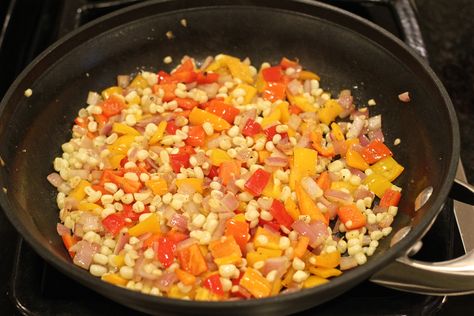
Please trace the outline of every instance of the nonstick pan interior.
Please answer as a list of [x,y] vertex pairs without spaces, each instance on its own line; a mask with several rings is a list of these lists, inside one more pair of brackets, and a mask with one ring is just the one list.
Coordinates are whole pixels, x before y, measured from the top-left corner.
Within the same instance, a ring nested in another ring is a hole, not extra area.
[[[382,267],[422,234],[439,210],[452,182],[459,149],[457,126],[451,105],[443,88],[423,62],[386,33],[356,18],[326,6],[290,1],[259,1],[254,4],[247,1],[179,1],[142,4],[97,21],[60,41],[34,61],[13,85],[2,102],[0,124],[0,155],[5,163],[0,172],[1,183],[7,191],[0,199],[2,205],[11,221],[40,255],[76,280],[121,303],[144,311],[169,312],[176,311],[209,314],[227,306],[229,313],[264,312],[290,313],[321,303],[350,288]],[[404,188],[404,196],[400,206],[401,211],[394,224],[394,231],[406,225],[413,225],[412,233],[390,251],[387,239],[367,264],[332,281],[328,285],[294,294],[257,301],[216,303],[188,302],[152,297],[114,287],[99,280],[72,264],[56,231],[58,212],[55,202],[55,190],[45,179],[52,170],[52,160],[60,154],[60,145],[70,138],[71,124],[79,109],[84,106],[88,91],[97,91],[114,84],[117,74],[132,74],[142,69],[152,70],[169,69],[186,54],[200,60],[219,53],[231,54],[242,58],[249,57],[256,66],[265,61],[276,63],[283,57],[298,58],[305,67],[315,70],[322,78],[321,85],[336,94],[342,89],[352,89],[356,104],[362,105],[374,97],[378,106],[370,108],[371,113],[382,113],[387,145],[399,137],[402,144],[393,148],[395,158],[407,169],[396,184]],[[423,208],[415,214],[413,204],[417,194],[427,186],[434,186],[433,196]],[[408,90],[413,100],[407,104],[399,102],[396,95]],[[170,66],[162,63],[163,57],[170,55],[175,62]],[[33,89],[33,97],[25,98],[22,92],[28,88]],[[164,34],[171,30],[175,37],[169,40]],[[184,17],[187,21],[187,28],[179,23]]]

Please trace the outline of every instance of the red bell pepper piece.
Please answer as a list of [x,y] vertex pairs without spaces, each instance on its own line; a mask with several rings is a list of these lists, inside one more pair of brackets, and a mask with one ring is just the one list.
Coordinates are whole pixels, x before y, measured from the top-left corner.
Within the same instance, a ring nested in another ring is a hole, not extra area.
[[270,82],[279,82],[282,78],[283,76],[282,67],[278,65],[279,66],[275,66],[263,69],[262,72],[263,77],[265,81]]
[[176,103],[177,101],[178,107],[179,107],[185,110],[190,110],[195,107],[199,105],[199,103],[193,99],[189,98],[175,98]]
[[[266,135],[268,141],[271,141],[276,134],[277,134],[276,129],[277,125],[274,125],[264,130],[264,134]],[[287,138],[288,136],[287,132],[283,132],[285,133],[277,133],[280,134],[282,139]]]
[[294,220],[288,213],[285,208],[284,204],[280,201],[276,199],[274,199],[272,204],[269,210],[270,213],[273,217],[279,224],[289,228],[293,224]]
[[197,74],[194,70],[194,65],[191,59],[188,59],[182,63],[171,75],[171,77],[175,80],[179,82],[188,83],[190,83],[196,80],[197,76]]
[[157,258],[166,269],[168,267],[174,262],[175,258],[176,243],[172,240],[166,237],[160,237],[158,240],[158,248],[157,255],[156,253]]
[[213,179],[213,178],[218,176],[219,172],[219,167],[213,165],[209,170],[209,172],[207,176],[208,178]]
[[184,154],[192,155],[196,153],[193,147],[189,145],[185,145],[185,146],[179,148],[179,153]]
[[204,279],[202,283],[204,287],[208,289],[212,292],[218,295],[223,296],[224,294],[223,288],[220,279],[219,274],[216,273],[211,275],[205,279]]
[[99,183],[102,187],[106,182],[112,182],[116,184],[118,184],[117,181],[120,181],[121,176],[123,176],[123,171],[119,170],[117,170],[105,169],[103,172],[99,182]]
[[202,126],[189,126],[188,137],[185,141],[186,144],[192,146],[198,146],[202,147],[204,144],[206,136],[206,134]]
[[372,164],[383,158],[388,156],[392,156],[393,154],[390,150],[384,143],[377,139],[372,141],[366,146],[361,150],[361,154],[364,159],[367,163]]
[[101,106],[102,110],[102,114],[108,117],[110,117],[118,114],[125,108],[125,104],[123,100],[116,96],[112,95],[109,98],[102,102]]
[[122,214],[118,213],[114,213],[109,215],[102,220],[102,224],[106,230],[114,236],[116,236],[120,231],[126,224],[125,219]]
[[226,221],[225,228],[225,236],[233,236],[236,242],[239,246],[242,252],[244,252],[246,248],[247,243],[250,238],[249,229],[249,225],[246,221],[241,221],[231,218]]
[[242,134],[245,136],[253,136],[262,132],[262,128],[260,124],[252,119],[248,119],[242,131]]
[[208,105],[205,109],[205,110],[218,116],[226,120],[228,123],[233,124],[235,118],[240,112],[238,109],[231,105],[227,104],[221,100],[217,99],[212,99],[207,103]]
[[169,83],[173,81],[170,75],[166,72],[162,70],[161,70],[157,73],[158,77],[158,83],[160,84],[165,83]]
[[279,232],[280,230],[280,224],[274,219],[270,220],[272,221],[268,221],[262,220],[260,217],[259,221],[258,226],[264,227],[268,227],[269,228],[275,232]]
[[196,80],[198,84],[206,84],[213,83],[217,81],[219,77],[219,74],[217,73],[203,72],[198,72],[197,75]]
[[163,101],[166,102],[173,100],[176,96],[175,96],[174,92],[177,86],[176,82],[166,80],[166,82],[163,82],[159,84],[153,85],[152,89],[153,93],[157,94],[160,88],[161,89],[163,90],[164,94],[162,98]]
[[255,196],[260,196],[263,191],[265,187],[269,181],[271,176],[271,174],[267,172],[262,169],[258,169],[253,173],[247,181],[244,186],[246,190],[250,193]]
[[298,62],[287,59],[289,58],[283,57],[280,63],[282,69],[286,69],[292,67],[290,68],[295,68],[299,66]]
[[171,135],[175,135],[178,128],[176,125],[174,120],[171,120],[167,122],[166,129],[167,134]]
[[138,213],[134,211],[132,205],[130,204],[123,204],[123,209],[121,213],[124,218],[128,218],[133,222],[137,222],[139,219],[140,215],[150,212],[148,206],[146,206],[144,210],[142,212]]
[[282,100],[285,99],[286,95],[286,84],[281,82],[267,82],[265,86],[262,94],[262,98],[269,101],[274,102],[278,100]]
[[401,192],[391,189],[387,189],[383,195],[380,201],[379,206],[383,207],[398,206],[399,202],[401,198]]
[[189,161],[190,155],[186,153],[178,153],[176,154],[170,154],[170,163],[172,168],[175,173],[179,173],[181,168],[182,167],[187,169],[190,165]]

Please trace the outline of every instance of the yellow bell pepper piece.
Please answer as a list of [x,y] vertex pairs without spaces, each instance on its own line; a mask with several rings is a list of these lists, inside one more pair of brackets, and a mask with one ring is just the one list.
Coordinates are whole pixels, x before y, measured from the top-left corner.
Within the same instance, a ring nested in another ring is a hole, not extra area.
[[179,287],[176,284],[172,286],[171,287],[168,293],[168,297],[179,299],[182,299],[186,297],[190,297],[193,295],[189,295],[192,293],[184,293],[180,291]]
[[346,162],[348,166],[364,171],[368,168],[369,168],[369,165],[358,152],[352,149],[348,149],[346,153]]
[[192,111],[190,112],[189,117],[189,122],[193,125],[202,125],[206,122],[209,122],[213,127],[215,131],[222,131],[230,128],[231,126],[227,121],[216,115],[206,111],[198,108],[199,107],[194,107]]
[[203,192],[203,179],[197,178],[187,178],[183,179],[177,179],[176,182],[176,186],[179,188],[177,189],[181,188],[184,184],[184,186],[188,185],[194,188],[195,191],[202,194]]
[[379,174],[374,172],[365,178],[362,182],[362,183],[367,185],[369,187],[370,191],[374,192],[377,196],[377,197],[382,198],[382,197],[386,190],[392,187],[392,183],[389,181],[383,176]]
[[84,189],[92,184],[86,180],[82,179],[78,184],[71,192],[69,195],[69,197],[73,197],[78,202],[84,199],[86,195]]
[[371,166],[371,168],[374,172],[383,176],[390,182],[394,180],[403,172],[404,168],[404,167],[397,163],[396,160],[389,156],[382,159],[377,162]]
[[260,69],[257,75],[256,82],[255,81],[255,86],[257,90],[258,93],[262,93],[263,92],[266,85],[266,82],[263,77],[262,70],[263,69]]
[[114,143],[108,146],[109,151],[113,154],[127,154],[127,153],[135,139],[136,136],[132,135],[123,135],[118,138]]
[[207,289],[202,287],[198,287],[196,290],[194,299],[198,301],[216,301],[220,300],[220,297],[218,295],[211,292]]
[[287,93],[288,100],[289,100],[292,105],[295,105],[303,111],[306,112],[316,112],[317,108],[306,99],[303,95],[299,95],[295,96],[290,94],[291,93]]
[[288,121],[290,116],[289,109],[289,103],[285,101],[283,101],[276,106],[275,109],[279,109],[281,114],[279,119],[281,122],[282,123],[286,124]]
[[341,128],[337,123],[333,122],[334,123],[331,123],[332,134],[335,138],[335,139],[339,141],[343,141],[345,138]]
[[303,80],[301,81],[308,80],[320,80],[320,78],[317,74],[306,70],[301,70],[303,71],[300,71],[298,79]]
[[151,215],[146,218],[146,219],[132,227],[128,230],[129,235],[132,236],[139,236],[141,235],[149,232],[154,233],[160,233],[160,221],[159,217],[156,213],[152,213]]
[[108,157],[109,162],[114,170],[120,167],[120,164],[123,158],[124,158],[128,155],[124,154],[115,154]]
[[293,281],[292,279],[295,272],[296,272],[294,268],[292,267],[290,267],[284,277],[281,283],[284,287],[288,287]]
[[[275,249],[279,250],[280,249],[279,244],[280,237],[279,235],[268,230],[263,227],[259,226],[256,231],[254,237],[254,245],[256,248],[261,247],[263,247],[271,249]],[[260,240],[259,236],[261,236],[261,235],[266,237],[267,243],[261,243]]]
[[284,204],[286,209],[288,213],[294,220],[298,220],[299,216],[300,216],[300,212],[296,204],[291,197],[288,197],[285,202]]
[[272,198],[276,199],[279,199],[281,195],[281,184],[275,184],[274,177],[271,177],[270,181],[267,184],[264,189],[262,193],[263,196]]
[[[217,69],[222,66],[226,66],[229,70],[233,77],[236,77],[249,84],[253,83],[253,78],[251,74],[250,67],[249,65],[245,64],[235,57],[226,55],[221,55],[216,58],[218,63]],[[209,71],[217,66],[212,64],[205,70]]]
[[262,128],[264,129],[273,125],[279,124],[280,122],[281,117],[281,113],[280,109],[276,108],[274,108],[270,113],[270,114],[263,118],[263,119],[261,123]]
[[113,273],[109,274],[106,274],[102,275],[101,279],[109,283],[120,286],[125,286],[128,282],[128,280],[123,278],[117,274]]
[[308,215],[313,220],[319,220],[323,222],[328,226],[328,220],[314,202],[308,194],[303,188],[299,182],[295,185],[295,189],[297,196],[300,211],[302,215]]
[[334,268],[326,268],[316,267],[310,266],[309,269],[310,272],[315,275],[326,279],[330,277],[333,277],[338,276],[342,274],[342,271],[339,270]]
[[119,123],[115,122],[112,127],[112,131],[118,134],[124,134],[136,136],[140,136],[141,134],[134,128],[122,123]]
[[149,143],[151,145],[153,145],[157,143],[162,139],[167,126],[167,122],[165,121],[161,121],[158,126],[157,130],[154,135],[150,138]]
[[320,276],[311,275],[308,279],[304,281],[303,286],[303,288],[310,288],[321,285],[325,283],[329,282],[327,279],[319,277]]
[[103,99],[108,99],[111,95],[115,94],[122,95],[123,91],[124,90],[120,87],[116,86],[112,86],[108,88],[103,90],[101,93]]
[[[238,84],[235,89],[242,89],[245,91],[245,95],[243,98],[243,104],[247,104],[250,103],[257,93],[257,89],[254,87],[250,85],[243,83],[239,84]],[[234,98],[231,92],[231,95],[227,98],[226,99],[226,103],[231,103]]]
[[145,185],[150,189],[151,189],[154,194],[157,195],[161,195],[159,196],[166,194],[168,191],[168,187],[167,183],[165,179],[160,178],[158,179],[154,179],[146,181]]
[[132,81],[130,84],[130,87],[135,88],[139,88],[144,89],[148,87],[148,83],[147,81],[142,75],[138,74]]
[[342,181],[333,181],[330,188],[334,190],[338,190],[345,189],[352,193],[357,189],[357,186],[353,185],[348,182]]
[[325,268],[336,268],[340,263],[341,256],[339,252],[340,251],[334,251],[336,252],[322,254],[315,257],[316,259],[315,265],[316,267]]
[[85,211],[101,212],[103,209],[100,205],[93,203],[83,202],[85,203],[79,203],[78,208],[78,210]]
[[279,249],[271,249],[263,247],[259,247],[255,250],[257,251],[248,252],[246,258],[248,267],[249,266],[253,266],[256,262],[260,261],[264,261],[270,258],[278,257],[282,256],[283,251]]
[[279,294],[281,290],[282,286],[282,280],[278,278],[273,282],[271,292],[271,296],[275,296]]
[[211,164],[216,166],[220,166],[221,163],[227,161],[231,161],[232,159],[227,153],[226,151],[219,149],[212,149],[212,151],[210,157]]
[[245,272],[239,284],[253,295],[254,297],[259,298],[267,297],[271,295],[272,286],[268,280],[260,274],[260,272],[254,269],[249,267]]
[[311,149],[298,147],[294,149],[293,167],[291,167],[290,176],[289,182],[290,188],[294,190],[296,182],[300,182],[302,178],[308,176],[312,176],[316,174],[317,160],[317,151]]
[[319,118],[321,122],[327,125],[328,125],[333,121],[335,120],[337,116],[343,112],[343,108],[336,100],[332,99],[326,101],[323,108],[319,110],[318,115]]

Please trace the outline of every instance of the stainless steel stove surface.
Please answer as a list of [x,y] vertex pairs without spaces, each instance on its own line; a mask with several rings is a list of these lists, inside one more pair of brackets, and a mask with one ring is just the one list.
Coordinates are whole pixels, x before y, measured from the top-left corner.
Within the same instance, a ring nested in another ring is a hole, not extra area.
[[[1,211],[0,213],[0,240],[8,241],[8,247],[0,247],[0,258],[7,258],[8,263],[0,264],[0,310],[7,314],[44,315],[71,314],[92,315],[137,313],[105,298],[69,279],[44,262],[14,231]],[[3,95],[15,76],[40,52],[56,39],[86,22],[110,12],[137,2],[137,0],[102,1],[98,0],[49,0],[39,1],[14,0],[0,2],[0,21],[4,22],[0,39],[0,64],[2,71],[0,78],[0,95]],[[388,289],[374,284],[367,281],[332,301],[299,314],[300,315],[329,315],[342,314],[365,315],[419,315],[432,314],[445,310],[452,298],[411,294]],[[378,24],[404,40],[417,50],[422,56],[426,56],[426,51],[415,16],[408,1],[370,0],[328,0],[327,2],[357,14]],[[452,201],[448,201],[432,228],[423,240],[425,245],[415,258],[429,261],[440,261],[452,258],[463,251],[453,212]]]

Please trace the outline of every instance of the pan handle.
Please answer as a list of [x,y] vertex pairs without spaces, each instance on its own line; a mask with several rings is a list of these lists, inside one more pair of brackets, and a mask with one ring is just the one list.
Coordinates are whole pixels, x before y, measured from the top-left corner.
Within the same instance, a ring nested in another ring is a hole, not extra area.
[[395,262],[386,267],[381,271],[373,275],[370,280],[375,283],[394,289],[420,294],[444,296],[449,295],[462,295],[474,293],[474,250],[458,258],[447,261],[431,263],[411,259],[406,255],[397,259]]

